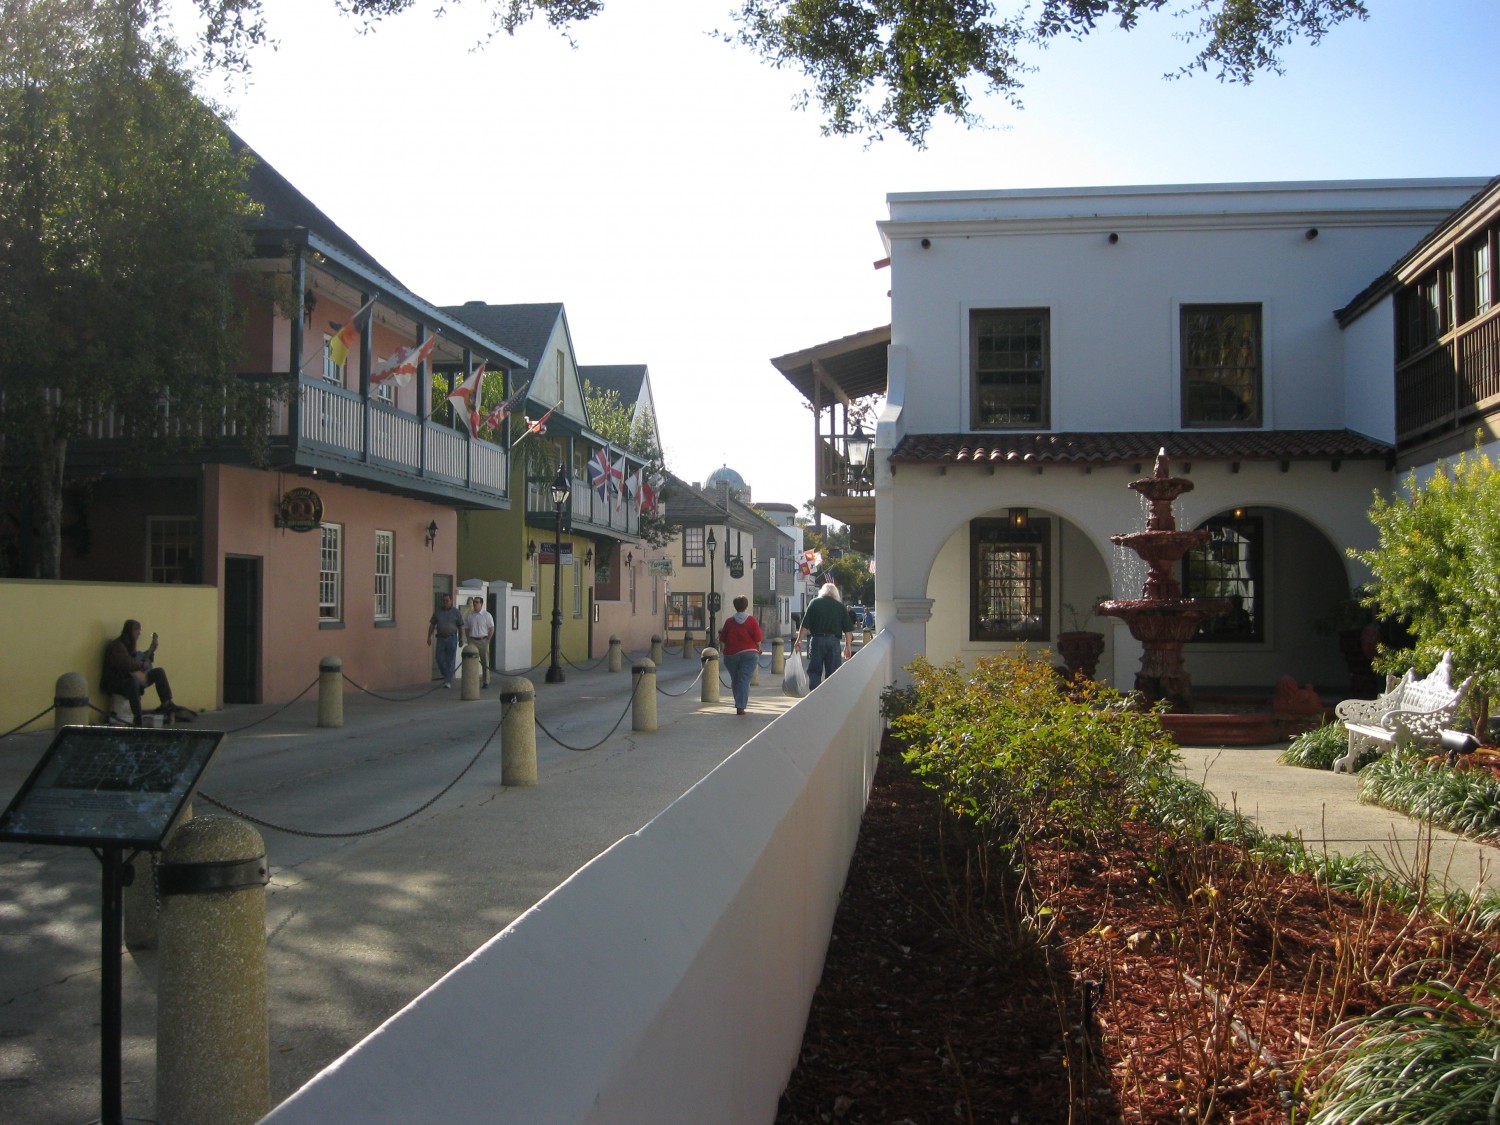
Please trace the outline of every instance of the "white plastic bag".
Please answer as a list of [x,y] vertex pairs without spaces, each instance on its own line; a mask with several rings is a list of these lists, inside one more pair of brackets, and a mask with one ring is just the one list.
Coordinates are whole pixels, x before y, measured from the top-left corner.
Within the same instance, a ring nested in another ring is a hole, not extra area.
[[782,690],[785,695],[797,698],[806,696],[810,690],[808,676],[799,650],[795,646],[785,662]]

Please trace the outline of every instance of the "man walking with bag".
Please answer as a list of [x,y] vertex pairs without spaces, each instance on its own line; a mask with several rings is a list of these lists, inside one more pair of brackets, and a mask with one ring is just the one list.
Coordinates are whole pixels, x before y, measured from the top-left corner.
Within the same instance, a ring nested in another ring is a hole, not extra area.
[[799,650],[804,633],[811,636],[808,659],[809,688],[816,688],[826,675],[830,675],[839,667],[842,658],[852,657],[854,624],[847,609],[840,599],[837,586],[829,581],[820,588],[819,595],[807,607],[798,630],[795,643]]

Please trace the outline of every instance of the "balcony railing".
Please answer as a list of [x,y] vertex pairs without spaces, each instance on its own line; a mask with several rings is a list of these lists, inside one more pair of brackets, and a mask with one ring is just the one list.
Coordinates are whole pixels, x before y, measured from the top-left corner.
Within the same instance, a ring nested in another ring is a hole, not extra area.
[[[639,511],[633,499],[627,503],[620,494],[602,500],[596,490],[588,481],[573,479],[569,512],[574,527],[584,524],[596,529],[610,530],[623,535],[636,536],[639,532]],[[551,501],[549,483],[532,481],[527,484],[527,516],[534,522],[542,523],[555,517],[555,509]]]
[[1396,367],[1397,442],[1412,440],[1432,431],[1456,428],[1483,414],[1500,409],[1500,308],[1492,309],[1481,317],[1469,321],[1431,347]]

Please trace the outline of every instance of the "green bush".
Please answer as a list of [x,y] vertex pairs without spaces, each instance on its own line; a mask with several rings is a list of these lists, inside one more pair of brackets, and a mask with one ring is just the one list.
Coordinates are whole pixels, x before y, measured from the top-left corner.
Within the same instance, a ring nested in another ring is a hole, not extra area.
[[[1347,733],[1339,722],[1331,722],[1298,736],[1280,756],[1279,761],[1285,764],[1313,769],[1332,770],[1335,761],[1347,753]],[[1379,754],[1378,750],[1363,752],[1356,761],[1356,771]]]
[[1174,748],[1154,712],[1135,709],[1118,693],[1100,684],[1077,683],[1064,691],[1049,663],[1021,653],[981,658],[970,668],[957,660],[938,667],[921,658],[908,667],[920,705],[895,719],[891,727],[909,746],[906,757],[920,777],[942,793],[949,807],[1007,833],[1032,833],[1050,828],[1092,834],[1128,815],[1135,804],[1170,777]]

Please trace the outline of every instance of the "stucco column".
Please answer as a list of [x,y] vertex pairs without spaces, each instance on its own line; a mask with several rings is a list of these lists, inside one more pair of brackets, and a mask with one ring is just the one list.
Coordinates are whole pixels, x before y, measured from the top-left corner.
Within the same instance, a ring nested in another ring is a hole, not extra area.
[[904,670],[905,666],[926,652],[926,623],[931,620],[934,600],[926,597],[913,598],[896,597],[891,600],[895,615],[895,624],[893,630],[893,653],[892,660],[898,683],[909,683],[910,677]]

